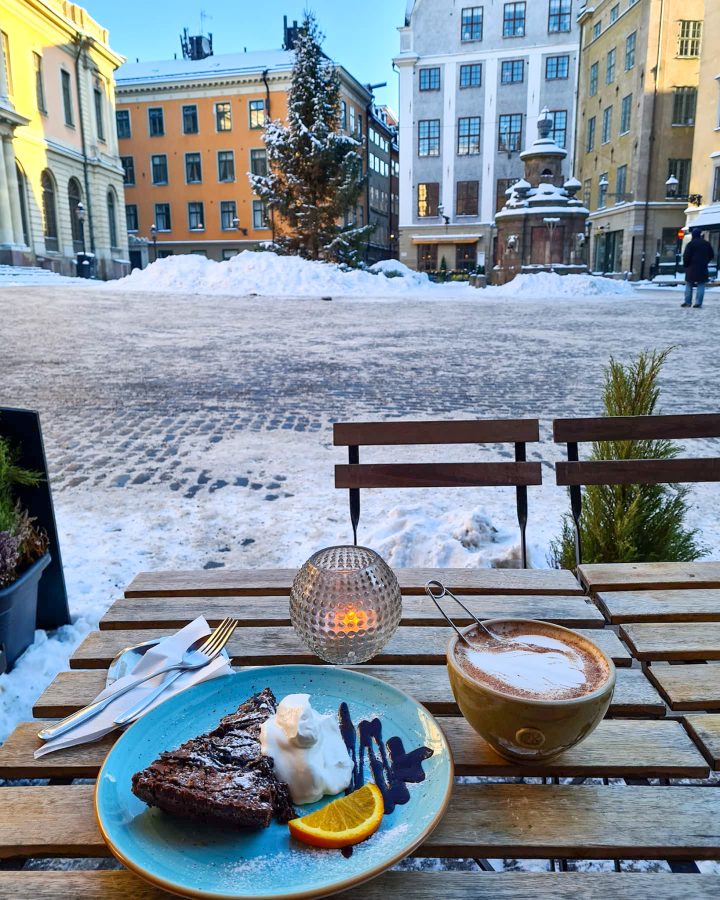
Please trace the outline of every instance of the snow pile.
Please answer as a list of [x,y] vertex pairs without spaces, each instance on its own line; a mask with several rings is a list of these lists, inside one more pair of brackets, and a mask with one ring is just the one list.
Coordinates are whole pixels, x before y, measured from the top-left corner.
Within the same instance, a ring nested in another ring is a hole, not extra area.
[[580,297],[584,299],[592,297],[606,297],[610,296],[627,297],[634,295],[634,289],[631,283],[597,276],[572,274],[563,275],[553,272],[540,272],[536,273],[517,275],[513,280],[501,286],[487,288],[481,294],[497,297],[528,297],[535,298]]
[[238,296],[256,295],[305,297],[332,296],[386,297],[421,291],[433,291],[435,287],[424,274],[414,272],[398,261],[390,260],[376,264],[371,271],[344,270],[337,265],[306,260],[295,256],[281,256],[268,251],[244,251],[227,261],[217,262],[198,255],[177,255],[158,260],[143,270],[136,269],[129,276],[108,284],[109,289],[128,291],[151,291],[193,294],[208,294]]

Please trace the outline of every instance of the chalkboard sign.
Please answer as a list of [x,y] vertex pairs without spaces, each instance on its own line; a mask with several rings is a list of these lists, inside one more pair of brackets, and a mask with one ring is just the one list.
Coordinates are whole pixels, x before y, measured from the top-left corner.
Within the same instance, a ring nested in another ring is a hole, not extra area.
[[13,447],[19,451],[19,463],[22,467],[41,472],[44,479],[38,487],[16,486],[14,492],[21,504],[48,534],[51,560],[39,583],[37,618],[37,628],[49,630],[70,623],[70,617],[59,542],[55,519],[44,447],[38,413],[31,410],[6,408],[0,407],[0,436],[7,438]]

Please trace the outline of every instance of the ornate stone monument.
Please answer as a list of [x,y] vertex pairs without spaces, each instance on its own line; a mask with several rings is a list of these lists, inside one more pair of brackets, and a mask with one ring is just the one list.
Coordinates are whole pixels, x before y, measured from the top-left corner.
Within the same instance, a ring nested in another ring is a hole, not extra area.
[[496,214],[495,221],[497,230],[496,263],[492,271],[492,283],[503,284],[513,279],[518,273],[554,272],[561,274],[579,274],[588,272],[586,244],[587,239],[586,226],[589,211],[576,196],[582,185],[573,176],[564,181],[561,164],[568,154],[550,136],[553,124],[546,107],[542,112],[538,124],[538,139],[520,154],[526,174],[506,192],[508,199],[503,209]]

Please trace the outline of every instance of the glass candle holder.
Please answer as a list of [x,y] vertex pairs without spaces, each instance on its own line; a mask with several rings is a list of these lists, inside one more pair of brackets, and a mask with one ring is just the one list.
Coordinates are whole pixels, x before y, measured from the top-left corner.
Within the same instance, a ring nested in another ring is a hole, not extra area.
[[378,554],[368,548],[355,546],[338,546],[317,551],[300,569],[294,579],[290,597],[290,617],[293,625],[307,646],[324,661],[340,665],[360,663],[369,660],[382,649],[399,625],[402,611],[400,586],[392,570]]

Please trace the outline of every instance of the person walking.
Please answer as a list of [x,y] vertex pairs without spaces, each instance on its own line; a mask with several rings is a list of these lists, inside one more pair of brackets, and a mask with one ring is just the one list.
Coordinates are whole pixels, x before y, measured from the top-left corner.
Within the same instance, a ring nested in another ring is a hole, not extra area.
[[706,283],[709,279],[708,265],[714,259],[714,252],[710,243],[702,237],[701,228],[695,227],[691,229],[691,239],[686,246],[683,255],[683,262],[685,270],[685,279],[686,283],[684,301],[681,305],[686,308],[692,306],[693,288],[697,288],[694,308],[702,308]]

